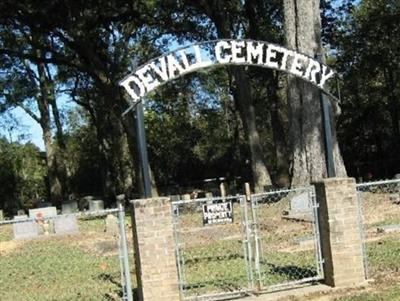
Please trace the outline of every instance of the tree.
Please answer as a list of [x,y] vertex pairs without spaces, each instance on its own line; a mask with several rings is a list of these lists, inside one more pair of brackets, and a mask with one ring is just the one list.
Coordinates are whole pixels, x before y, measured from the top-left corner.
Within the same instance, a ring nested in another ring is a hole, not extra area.
[[[0,80],[3,92],[2,107],[5,109],[16,106],[21,108],[35,121],[39,124],[43,132],[43,137],[46,153],[46,160],[48,168],[49,192],[51,200],[56,204],[60,204],[64,196],[67,191],[66,184],[64,162],[57,149],[61,149],[65,148],[59,111],[57,107],[55,85],[51,75],[50,66],[42,62],[38,62],[43,55],[38,45],[45,47],[47,39],[39,35],[26,26],[24,27],[17,24],[10,28],[3,28],[1,32],[3,48],[7,48],[14,51],[25,49],[30,49],[33,57],[37,57],[32,61],[15,56],[5,55],[2,62],[1,68],[4,72]],[[57,131],[56,140],[53,139],[52,122],[52,116],[56,125]],[[38,114],[34,111],[36,106]]]
[[[327,176],[322,125],[321,111],[319,91],[310,84],[288,76],[288,102],[290,113],[290,125],[289,136],[291,155],[291,180],[292,186],[304,185],[314,181],[318,181]],[[285,31],[287,47],[306,54],[312,57],[323,56],[323,51],[321,41],[320,0],[284,0]],[[333,132],[334,154],[334,159],[336,174],[338,177],[346,175],[344,164],[340,153],[335,131]],[[331,127],[335,130],[335,125]]]
[[37,147],[30,143],[24,144],[16,142],[11,143],[0,136],[0,181],[3,185],[0,185],[0,208],[4,209],[7,215],[15,215],[18,209],[27,208],[31,208],[37,204],[40,200],[46,196],[46,187],[45,182],[46,170],[44,161]]
[[399,131],[400,87],[399,83],[400,73],[400,53],[397,41],[400,37],[400,25],[393,21],[400,17],[400,8],[397,1],[372,1],[366,0],[359,2],[349,0],[336,8],[330,8],[326,13],[330,20],[326,36],[327,41],[336,54],[335,58],[337,68],[343,77],[342,86],[342,115],[340,115],[338,133],[342,144],[343,154],[348,170],[351,175],[359,177],[371,172],[376,178],[391,177],[398,172],[400,165],[397,152],[400,136]]

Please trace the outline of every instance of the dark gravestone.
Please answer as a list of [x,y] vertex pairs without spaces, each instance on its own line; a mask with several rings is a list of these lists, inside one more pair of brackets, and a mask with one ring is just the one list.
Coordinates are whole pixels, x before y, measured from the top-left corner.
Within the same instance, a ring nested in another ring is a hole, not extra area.
[[54,219],[54,228],[55,234],[61,235],[76,234],[79,232],[77,220],[76,216],[72,215],[68,215],[64,216],[61,216],[57,218]]
[[25,221],[23,222],[17,222],[13,224],[14,239],[16,240],[29,239],[35,238],[39,236],[39,228],[36,222],[34,221]]

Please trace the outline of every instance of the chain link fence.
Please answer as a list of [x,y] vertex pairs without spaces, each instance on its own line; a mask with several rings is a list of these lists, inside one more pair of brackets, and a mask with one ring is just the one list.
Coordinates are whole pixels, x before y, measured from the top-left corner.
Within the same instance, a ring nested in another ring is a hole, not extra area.
[[366,278],[383,278],[395,274],[400,275],[400,179],[398,180],[389,180],[363,183],[357,184],[358,197],[360,204],[360,219],[364,244],[364,259],[366,270]]
[[319,238],[318,217],[317,212],[318,208],[315,199],[314,186],[296,189],[276,191],[253,195],[251,196],[254,227],[253,228],[255,247],[255,270],[258,289],[262,291],[270,291],[285,288],[303,283],[316,281],[323,278],[322,263]]
[[247,209],[245,196],[234,196],[236,197],[210,198],[177,201],[172,203],[174,218],[176,249],[181,293],[184,300],[220,300],[224,298],[244,295],[251,287],[251,272],[249,264],[249,236],[247,224]]
[[40,214],[33,218],[21,218],[0,222],[0,300],[5,301],[22,300],[26,301],[45,300],[132,300],[132,292],[128,261],[127,241],[125,234],[125,214],[122,208],[86,213],[72,214],[47,217]]

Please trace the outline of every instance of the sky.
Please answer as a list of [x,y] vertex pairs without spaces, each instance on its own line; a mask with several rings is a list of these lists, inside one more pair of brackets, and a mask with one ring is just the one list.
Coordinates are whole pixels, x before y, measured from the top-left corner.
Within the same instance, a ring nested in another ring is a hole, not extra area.
[[42,150],[44,150],[44,145],[42,137],[42,131],[40,125],[28,115],[21,108],[17,107],[9,111],[9,112],[15,119],[19,121],[16,129],[11,130],[7,129],[3,123],[0,129],[0,135],[5,136],[8,140],[12,140],[14,142],[19,141],[24,143],[30,141],[36,145]]
[[[0,135],[5,137],[13,142],[18,141],[24,143],[30,141],[36,145],[42,150],[44,150],[44,145],[42,137],[42,130],[38,123],[34,120],[26,113],[22,109],[17,107],[13,109],[8,112],[13,116],[15,120],[18,120],[18,126],[13,127],[10,131],[11,126],[3,116],[0,116],[1,121],[0,119]],[[65,95],[57,99],[59,107],[62,108],[72,108],[75,104],[68,101]],[[341,4],[341,0],[334,0],[333,3],[337,5]]]

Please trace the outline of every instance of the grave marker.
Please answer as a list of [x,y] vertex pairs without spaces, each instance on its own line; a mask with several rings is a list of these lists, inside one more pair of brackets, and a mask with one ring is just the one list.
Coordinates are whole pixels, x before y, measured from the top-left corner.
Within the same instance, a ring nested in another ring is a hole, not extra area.
[[104,210],[104,201],[102,200],[90,200],[89,203],[89,211],[99,211]]
[[77,220],[76,216],[72,215],[64,215],[66,216],[61,216],[54,219],[54,229],[56,234],[61,235],[75,234],[79,232]]
[[310,204],[309,193],[306,191],[291,198],[290,203],[290,210],[293,212],[311,212],[311,208]]
[[71,201],[73,202],[70,202],[62,204],[62,213],[65,214],[69,214],[74,213],[78,211],[78,203],[75,201]]
[[106,221],[106,233],[108,234],[115,235],[119,235],[119,228],[118,219],[116,216],[112,214],[108,214],[105,221]]
[[24,222],[17,222],[13,224],[14,239],[16,240],[31,239],[35,238],[39,236],[39,228],[36,222],[34,221],[26,221]]
[[30,209],[29,212],[29,217],[32,218],[37,218],[38,216],[38,215],[44,218],[52,217],[57,216],[57,211],[56,207],[43,207],[45,208]]

